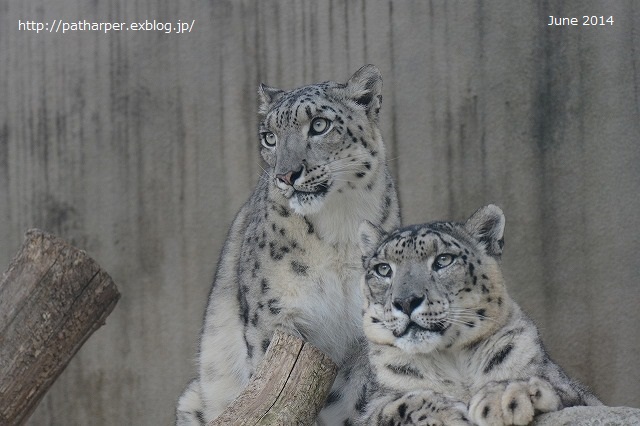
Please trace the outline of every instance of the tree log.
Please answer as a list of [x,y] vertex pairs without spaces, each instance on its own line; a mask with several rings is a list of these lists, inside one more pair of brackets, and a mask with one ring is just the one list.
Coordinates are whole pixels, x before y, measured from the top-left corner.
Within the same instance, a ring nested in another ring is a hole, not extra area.
[[276,330],[258,370],[242,393],[231,403],[219,417],[210,422],[208,426],[231,425],[311,425],[323,406],[337,373],[337,367],[328,356],[310,344],[298,338]]
[[61,239],[38,230],[29,230],[26,235],[24,244],[5,272],[0,282],[0,424],[23,424],[46,392],[89,336],[102,325],[115,306],[120,296],[111,278],[84,252],[73,247]]

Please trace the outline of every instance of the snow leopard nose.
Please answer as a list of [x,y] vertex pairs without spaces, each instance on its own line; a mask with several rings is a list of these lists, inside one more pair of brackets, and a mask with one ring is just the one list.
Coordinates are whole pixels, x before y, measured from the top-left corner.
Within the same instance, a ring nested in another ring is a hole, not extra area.
[[282,182],[288,185],[293,186],[293,184],[301,175],[304,168],[305,167],[301,167],[298,171],[290,171],[284,174],[278,174],[277,173],[276,178]]
[[406,298],[397,298],[393,300],[393,305],[394,307],[408,316],[410,316],[413,311],[422,304],[426,297],[421,296],[412,295]]

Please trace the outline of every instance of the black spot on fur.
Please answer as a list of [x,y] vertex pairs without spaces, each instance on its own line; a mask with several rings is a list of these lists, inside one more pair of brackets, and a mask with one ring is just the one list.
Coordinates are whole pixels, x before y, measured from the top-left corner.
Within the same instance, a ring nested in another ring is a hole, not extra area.
[[338,391],[334,390],[332,390],[327,397],[325,404],[325,406],[328,406],[334,404],[338,402],[342,399],[342,395]]
[[424,378],[420,371],[408,365],[398,365],[388,364],[384,366],[394,373],[398,375],[402,375],[422,379]]
[[270,339],[264,339],[261,344],[262,352],[265,353],[270,343]]
[[245,286],[241,286],[238,291],[238,300],[240,307],[241,316],[244,325],[247,325],[249,321],[249,305],[247,300],[246,293],[248,292],[248,288]]
[[312,234],[315,232],[313,224],[306,218],[304,218],[305,222],[307,225],[307,232],[308,234]]
[[294,260],[291,263],[292,270],[297,274],[300,275],[305,276],[307,275],[308,265],[303,264]]
[[272,259],[277,261],[282,259],[285,255],[280,251],[276,250],[276,247],[274,242],[270,242],[269,244],[270,252],[270,256]]
[[270,299],[267,303],[271,314],[276,315],[280,313],[281,309],[281,308],[277,306],[277,303],[280,302],[276,299]]
[[367,389],[366,384],[361,387],[355,407],[358,413],[362,414],[366,410],[367,400],[366,395],[367,397]]
[[508,405],[508,409],[512,412],[518,407],[518,404],[516,400],[514,399],[510,401]]
[[507,345],[495,353],[489,361],[487,365],[483,371],[486,374],[490,372],[494,368],[504,362],[505,360],[513,349],[514,346],[511,344],[507,344]]
[[261,291],[263,294],[267,292],[270,289],[268,280],[266,278],[262,278],[261,281]]
[[490,410],[490,408],[487,404],[482,411],[482,416],[483,418],[487,418],[489,414]]
[[204,425],[206,423],[204,417],[204,415],[202,411],[197,410],[197,411],[194,412],[195,416],[200,423]]
[[280,216],[286,218],[290,216],[290,212],[284,206],[280,205],[276,205],[275,208],[275,209]]
[[398,408],[398,413],[401,418],[404,419],[406,414],[407,409],[407,405],[404,403],[402,403]]

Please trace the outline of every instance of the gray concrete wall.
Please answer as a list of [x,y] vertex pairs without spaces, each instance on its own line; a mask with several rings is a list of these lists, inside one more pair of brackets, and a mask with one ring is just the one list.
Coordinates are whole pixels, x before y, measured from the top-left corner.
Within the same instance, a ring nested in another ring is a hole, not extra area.
[[[322,80],[344,80],[364,63],[375,63],[385,78],[382,129],[399,189],[405,223],[442,219],[464,219],[484,203],[497,202],[507,214],[505,272],[513,296],[536,319],[551,355],[573,375],[588,383],[608,404],[640,407],[640,261],[640,3],[633,1],[387,1],[224,1],[196,2],[30,0],[0,2],[0,263],[6,265],[20,246],[24,230],[36,226],[55,233],[86,249],[115,278],[123,297],[107,322],[80,351],[40,405],[29,424],[167,424],[172,421],[174,403],[187,379],[194,375],[194,358],[207,292],[228,226],[261,172],[256,133],[256,88],[259,81],[285,88]],[[19,21],[195,21],[191,33],[113,32],[38,33],[19,30]],[[614,26],[550,28],[547,16],[613,15]]]

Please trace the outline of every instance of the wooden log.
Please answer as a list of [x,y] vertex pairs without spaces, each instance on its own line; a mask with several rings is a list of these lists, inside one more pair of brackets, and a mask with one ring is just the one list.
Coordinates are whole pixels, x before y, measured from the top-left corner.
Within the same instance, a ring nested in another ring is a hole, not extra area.
[[38,230],[31,230],[26,233],[25,242],[0,281],[0,425],[23,424],[46,392],[89,336],[102,325],[115,306],[120,296],[111,278],[86,253],[71,246],[62,239]]
[[277,329],[256,373],[243,391],[225,410],[219,417],[209,423],[208,426],[232,425],[244,426],[265,425],[312,425],[326,399],[337,373],[337,367],[328,356],[307,342]]

